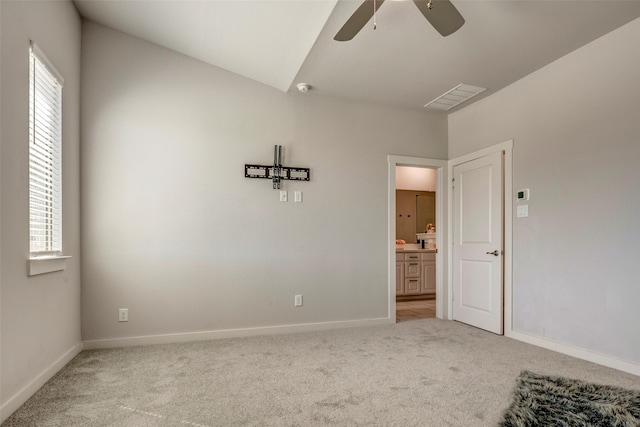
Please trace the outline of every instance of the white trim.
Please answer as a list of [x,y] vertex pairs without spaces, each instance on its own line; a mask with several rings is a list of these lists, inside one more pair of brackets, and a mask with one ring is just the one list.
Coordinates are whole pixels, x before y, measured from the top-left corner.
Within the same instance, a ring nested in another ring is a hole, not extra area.
[[[504,311],[503,315],[505,335],[512,330],[512,264],[513,260],[512,247],[513,230],[512,226],[513,216],[512,208],[513,190],[513,176],[512,169],[514,140],[509,140],[450,160],[448,166],[448,175],[452,176],[454,167],[463,163],[501,151],[505,152],[504,165],[504,280]],[[447,208],[449,213],[447,235],[448,242],[452,242],[452,220],[453,210],[451,192],[451,186],[447,185],[448,204]],[[447,273],[449,308],[448,319],[452,319],[452,269],[448,268]],[[448,259],[452,259],[452,245],[447,245]]]
[[569,345],[511,330],[507,330],[505,334],[506,337],[564,354],[591,362],[635,375],[640,376],[640,364],[630,362],[618,359],[582,348]]
[[71,258],[71,256],[42,256],[44,257],[31,258],[28,260],[29,268],[28,272],[28,276],[32,276],[42,274],[58,271],[64,270],[66,267],[66,260]]
[[168,334],[155,335],[83,341],[83,348],[87,350],[102,349],[144,345],[165,344],[241,337],[298,333],[361,327],[395,323],[395,319],[383,318],[361,320],[328,322],[248,328]]
[[64,87],[64,79],[57,69],[44,53],[34,41],[30,39],[30,45],[36,55],[53,75],[59,83],[61,87]]
[[451,170],[455,166],[484,156],[489,155],[502,150],[509,152],[513,150],[514,140],[509,140],[483,149],[481,149],[476,151],[453,159],[449,160],[449,165]]
[[83,346],[81,342],[76,344],[34,378],[32,381],[11,397],[0,407],[0,423],[2,423],[31,397],[50,379],[64,367],[68,363],[83,350]]
[[512,331],[513,307],[513,283],[512,279],[513,259],[513,170],[513,140],[509,140],[504,148],[505,153],[504,164],[504,242],[504,299],[504,331]]
[[[446,230],[447,216],[446,208],[448,194],[446,190],[446,182],[448,182],[448,174],[447,169],[448,161],[435,159],[392,155],[388,155],[388,292],[388,310],[389,318],[395,322],[396,314],[395,294],[396,284],[395,270],[396,260],[395,244],[396,192],[396,166],[426,167],[436,170],[436,217],[438,221],[438,227],[442,230]],[[436,255],[436,317],[440,319],[451,319],[446,314],[451,311],[447,306],[449,300],[448,293],[449,286],[444,282],[447,275],[443,274],[448,269],[447,253],[448,241],[446,233],[438,232],[436,236],[436,248],[438,248]]]

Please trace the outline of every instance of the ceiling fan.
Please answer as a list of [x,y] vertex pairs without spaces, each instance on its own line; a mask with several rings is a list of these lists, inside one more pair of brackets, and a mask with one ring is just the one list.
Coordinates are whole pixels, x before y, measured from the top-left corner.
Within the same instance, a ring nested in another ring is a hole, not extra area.
[[[439,33],[443,36],[447,36],[455,32],[464,24],[465,20],[452,3],[448,0],[413,0],[413,2],[424,16]],[[384,0],[365,0],[352,15],[338,32],[334,38],[337,41],[347,41],[352,39],[366,24],[373,16]]]

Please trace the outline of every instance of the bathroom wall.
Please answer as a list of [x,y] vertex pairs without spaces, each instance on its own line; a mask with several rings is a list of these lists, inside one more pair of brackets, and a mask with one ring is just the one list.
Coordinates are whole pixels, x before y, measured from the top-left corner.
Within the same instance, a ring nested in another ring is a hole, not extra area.
[[401,190],[428,191],[436,192],[436,170],[434,169],[408,166],[396,166],[396,189]]

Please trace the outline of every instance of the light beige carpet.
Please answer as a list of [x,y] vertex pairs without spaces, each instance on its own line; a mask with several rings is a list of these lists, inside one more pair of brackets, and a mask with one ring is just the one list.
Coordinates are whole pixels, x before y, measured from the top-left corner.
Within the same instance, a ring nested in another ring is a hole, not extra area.
[[232,426],[496,426],[510,403],[518,374],[524,370],[640,390],[640,378],[479,330],[456,322],[427,319],[390,325],[299,334],[267,336],[82,352],[1,426],[194,426],[199,427]]

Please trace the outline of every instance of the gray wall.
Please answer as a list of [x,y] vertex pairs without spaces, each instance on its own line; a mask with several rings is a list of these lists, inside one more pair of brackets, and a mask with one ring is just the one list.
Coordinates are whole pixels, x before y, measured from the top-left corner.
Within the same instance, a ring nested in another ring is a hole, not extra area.
[[[4,1],[0,2],[1,14],[1,108],[2,112],[1,135],[1,246],[2,262],[0,296],[0,404],[3,408],[2,417],[23,397],[19,392],[41,381],[55,370],[56,364],[71,356],[80,344],[80,316],[79,117],[80,57],[81,22],[71,2]],[[27,261],[29,254],[28,184],[28,149],[29,143],[28,118],[29,42],[31,38],[38,44],[65,79],[63,95],[63,245],[65,254],[72,256],[65,271],[27,277]]]
[[640,246],[640,167],[640,83],[640,19],[623,27],[539,70],[498,93],[449,116],[449,157],[453,158],[510,139],[514,139],[513,179],[514,190],[530,187],[529,218],[513,218],[513,324],[516,331],[578,347],[634,363],[640,363],[640,312],[637,307],[640,296],[637,253]]
[[[321,98],[312,92],[287,94],[96,24],[83,23],[82,144],[83,339],[88,341],[152,335],[382,318],[387,316],[387,154],[443,158],[447,156],[447,117],[422,112]],[[269,181],[244,178],[244,163],[270,164],[275,143],[285,146],[284,165],[311,168],[311,182],[284,181],[283,188],[289,191],[289,202],[282,203]],[[129,323],[117,323],[118,308],[129,308]],[[303,190],[303,204],[293,204],[293,190]],[[304,307],[293,308],[294,294],[304,295]]]

